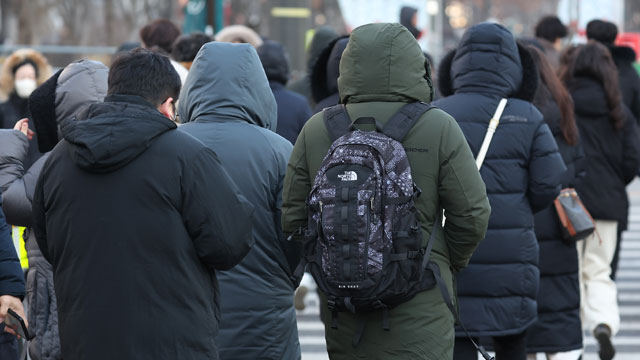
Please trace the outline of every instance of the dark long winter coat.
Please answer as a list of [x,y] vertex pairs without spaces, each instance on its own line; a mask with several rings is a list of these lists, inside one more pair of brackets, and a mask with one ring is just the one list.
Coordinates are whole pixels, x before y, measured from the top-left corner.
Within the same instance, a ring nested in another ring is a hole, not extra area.
[[[26,161],[29,148],[37,145],[20,132],[15,130],[0,130],[0,187],[4,192],[5,201],[3,207],[9,220],[15,225],[27,227],[24,234],[29,265],[27,276],[27,298],[29,305],[27,312],[31,331],[37,336],[31,341],[29,354],[32,360],[55,360],[62,359],[58,329],[57,302],[54,290],[52,267],[42,254],[38,246],[32,226],[32,201],[37,179],[50,153],[46,153],[27,170],[24,165]],[[62,120],[76,115],[88,104],[102,101],[107,91],[108,68],[99,62],[83,60],[71,64],[41,85],[31,96],[32,122],[41,131],[45,132],[38,122],[51,122],[53,139],[57,141],[57,126]],[[42,136],[39,140],[44,141],[49,136]]]
[[[582,349],[582,330],[580,318],[580,298],[578,256],[575,242],[568,242],[563,239],[561,226],[555,209],[552,205],[535,214],[535,229],[540,249],[540,286],[538,294],[538,319],[527,331],[527,353],[542,352],[551,353]],[[584,153],[581,145],[568,145],[560,127],[561,114],[559,108],[545,87],[534,103],[544,116],[545,121],[550,127],[567,168],[562,177],[562,188],[575,187],[585,175]]]
[[634,50],[625,46],[609,46],[610,52],[618,70],[619,83],[625,105],[628,107],[638,123],[640,123],[640,76],[635,68],[633,64],[636,60],[636,54]]
[[53,266],[55,288],[58,301],[59,327],[63,358],[67,360],[94,359],[218,359],[215,339],[220,319],[216,271],[230,269],[246,255],[252,245],[252,207],[241,195],[213,152],[191,136],[176,130],[176,125],[140,97],[129,95],[110,95],[103,103],[91,105],[75,119],[62,122],[61,131],[64,138],[51,153],[40,175],[33,201],[34,225],[37,240],[44,256]]
[[247,44],[210,43],[203,46],[193,64],[183,89],[179,106],[180,117],[185,124],[179,129],[198,139],[215,152],[242,193],[256,209],[253,220],[253,237],[255,245],[246,257],[233,269],[219,273],[221,319],[220,332],[216,338],[221,360],[255,359],[300,359],[300,351],[293,298],[295,286],[291,279],[291,266],[286,256],[290,251],[290,243],[284,238],[280,224],[283,180],[292,147],[291,143],[274,132],[278,121],[275,101],[255,50]]
[[609,118],[609,111],[604,89],[597,80],[586,77],[580,77],[566,85],[574,100],[576,118],[586,158],[586,177],[579,185],[577,189],[585,205],[595,219],[618,221],[618,230],[625,230],[627,226],[628,211],[629,203],[625,186],[632,181],[637,173],[640,166],[640,144],[637,124],[629,111],[625,108],[626,117],[622,129],[616,130],[611,124]]
[[294,144],[302,128],[306,122],[312,115],[307,99],[303,96],[290,90],[285,87],[289,77],[289,66],[287,57],[284,49],[282,45],[273,41],[266,41],[263,45],[258,48],[258,54],[268,80],[269,84],[277,105],[277,122],[276,133],[280,135]]
[[501,98],[508,98],[508,102],[480,172],[485,183],[492,211],[486,236],[472,257],[469,266],[457,275],[461,318],[470,333],[476,336],[501,336],[521,333],[537,319],[536,300],[539,280],[538,261],[538,245],[535,234],[533,213],[548,207],[560,191],[560,176],[565,168],[552,135],[541,114],[530,102],[537,87],[537,71],[529,54],[518,47],[510,32],[499,24],[482,23],[467,30],[457,49],[443,59],[439,71],[440,90],[445,98],[434,103],[457,119],[475,157],[485,137],[489,121],[495,112]]

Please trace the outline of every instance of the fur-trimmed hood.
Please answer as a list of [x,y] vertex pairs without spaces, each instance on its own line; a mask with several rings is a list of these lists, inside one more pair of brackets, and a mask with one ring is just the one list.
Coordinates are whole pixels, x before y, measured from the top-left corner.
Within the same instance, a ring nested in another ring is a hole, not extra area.
[[37,66],[37,77],[36,81],[38,86],[45,82],[52,74],[52,70],[46,58],[40,53],[31,49],[19,49],[11,54],[3,63],[0,72],[0,101],[6,101],[9,96],[14,90],[14,84],[13,67],[26,60],[32,61]]
[[441,95],[445,97],[460,92],[473,92],[492,93],[502,97],[511,97],[529,101],[533,100],[539,81],[538,72],[531,56],[524,46],[517,44],[512,34],[501,25],[493,23],[482,23],[472,27],[466,31],[457,48],[449,53],[442,59],[438,72],[438,82]]
[[251,45],[255,48],[260,47],[263,43],[262,39],[255,31],[248,27],[243,25],[232,25],[224,28],[217,34],[215,36],[215,40],[221,42],[226,42],[235,43],[233,42],[247,43]]

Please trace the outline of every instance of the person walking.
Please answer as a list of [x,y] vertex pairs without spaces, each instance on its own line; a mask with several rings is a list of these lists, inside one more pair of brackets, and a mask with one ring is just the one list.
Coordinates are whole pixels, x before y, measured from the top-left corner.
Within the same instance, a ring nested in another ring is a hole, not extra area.
[[540,20],[535,27],[535,39],[542,48],[547,60],[555,71],[558,70],[560,54],[564,46],[563,39],[567,37],[568,33],[568,29],[557,16],[550,15],[542,18]]
[[280,43],[270,40],[266,40],[257,50],[261,62],[277,105],[277,122],[276,133],[280,135],[294,144],[302,128],[306,122],[311,116],[311,110],[305,97],[285,88],[290,73],[289,60],[284,48]]
[[334,31],[330,26],[322,26],[314,30],[314,35],[307,48],[307,66],[306,73],[299,78],[289,82],[287,88],[305,97],[312,109],[315,107],[315,102],[313,99],[311,88],[310,76],[312,69],[321,53],[333,40],[339,37],[339,34]]
[[624,106],[618,84],[615,65],[607,48],[596,42],[592,42],[568,50],[561,60],[560,77],[567,87],[574,101],[576,119],[586,158],[586,177],[576,187],[585,206],[595,220],[596,232],[577,244],[580,266],[581,294],[581,312],[583,328],[593,333],[599,344],[600,359],[613,359],[615,352],[611,339],[619,331],[620,323],[616,284],[611,278],[611,264],[616,248],[618,234],[627,228],[629,202],[625,187],[634,179],[640,167],[640,147],[636,122],[629,110]]
[[317,113],[328,107],[333,106],[338,104],[340,100],[338,89],[337,81],[340,74],[339,69],[340,60],[349,40],[349,36],[344,36],[335,39],[322,51],[311,70],[310,79],[312,98],[316,104],[313,109],[313,113]]
[[10,228],[6,221],[2,208],[2,197],[0,194],[0,275],[0,313],[0,326],[3,330],[0,331],[0,358],[5,359],[18,359],[19,357],[15,329],[11,327],[7,327],[4,322],[8,314],[8,309],[11,309],[24,319],[27,326],[29,325],[25,315],[22,300],[25,295],[24,275],[15,249],[11,235]]
[[[546,353],[548,360],[576,360],[581,356],[583,344],[580,316],[580,294],[578,257],[575,241],[568,241],[563,238],[562,226],[554,206],[549,206],[534,215],[535,230],[540,250],[539,256],[540,282],[538,293],[538,319],[527,331],[526,342],[530,360],[535,360],[536,352]],[[573,102],[568,92],[553,70],[543,53],[534,46],[527,46],[540,75],[540,82],[532,103],[541,111],[545,122],[551,129],[567,169],[562,176],[562,188],[574,188],[585,177],[585,166],[584,153],[579,141],[579,134],[574,115]]]
[[108,91],[104,103],[92,104],[75,117],[64,119],[60,125],[61,141],[51,153],[40,174],[33,199],[34,228],[37,242],[44,257],[51,263],[56,292],[62,357],[66,359],[218,359],[215,338],[221,316],[216,271],[232,269],[253,247],[253,207],[242,195],[212,151],[191,136],[176,130],[174,104],[180,92],[180,80],[167,57],[144,49],[137,49],[127,54],[120,55],[111,66],[108,77]]
[[[453,273],[464,268],[485,232],[490,211],[484,185],[481,180],[468,146],[461,131],[453,118],[439,109],[431,109],[419,117],[402,141],[412,173],[407,174],[421,191],[421,196],[415,200],[421,236],[420,243],[424,247],[434,230],[440,228],[442,208],[447,218],[443,231],[435,230],[430,261],[438,265],[449,293],[454,293]],[[413,35],[403,25],[379,23],[361,26],[354,30],[340,62],[340,77],[337,81],[341,100],[350,119],[373,118],[382,126],[405,105],[431,101],[433,92],[427,80],[422,52]],[[418,292],[413,298],[390,309],[387,318],[389,331],[385,331],[384,310],[361,313],[340,312],[335,328],[326,294],[321,293],[321,308],[329,357],[336,359],[444,359],[453,357],[454,319],[443,299],[443,295],[438,287],[431,287]],[[325,113],[318,113],[309,120],[296,143],[288,165],[284,183],[283,202],[283,230],[295,241],[302,242],[301,229],[306,228],[308,219],[307,199],[324,158],[333,142],[324,121]],[[356,347],[352,343],[359,332],[362,336]],[[363,124],[355,124],[359,129],[368,130]],[[432,280],[430,269],[427,274]]]
[[[37,179],[52,150],[58,142],[58,126],[66,119],[74,118],[87,104],[101,102],[106,95],[108,68],[101,63],[95,61],[83,60],[71,64],[59,71],[34,91],[29,98],[32,118],[20,120],[13,130],[0,130],[0,187],[4,195],[4,209],[10,222],[18,226],[26,226],[24,235],[29,265],[27,276],[27,287],[29,291],[27,298],[29,319],[36,338],[30,342],[29,356],[35,360],[54,360],[62,358],[58,328],[57,300],[55,295],[51,263],[44,259],[36,241],[32,219],[32,201]],[[38,139],[38,148],[44,155],[26,171],[23,165],[30,146],[28,139],[31,134],[26,123],[32,121],[37,132],[41,135]]]
[[[0,128],[5,129],[12,129],[19,120],[25,118],[29,118],[28,103],[28,97],[34,90],[51,76],[51,68],[46,58],[40,53],[31,49],[20,49],[11,54],[3,63],[0,72],[0,114]],[[30,141],[29,151],[23,166],[28,169],[42,154],[38,150],[37,145],[37,134]],[[30,130],[34,130],[33,125],[29,122]]]
[[283,179],[292,147],[291,143],[274,132],[277,127],[277,105],[255,49],[248,44],[236,44],[216,42],[204,45],[194,62],[183,90],[179,108],[180,117],[184,123],[180,130],[195,137],[216,153],[220,161],[247,200],[255,206],[252,235],[255,245],[245,258],[234,268],[219,274],[220,310],[223,315],[219,333],[216,338],[221,359],[300,359],[300,350],[293,299],[295,286],[292,277],[292,256],[296,249],[284,238],[280,223]]
[[[637,121],[640,122],[640,76],[634,66],[637,57],[635,51],[631,48],[627,46],[618,46],[614,44],[618,34],[618,28],[614,23],[602,20],[592,20],[587,24],[586,31],[587,38],[598,42],[606,46],[610,53],[618,71],[618,81],[624,104],[627,106]],[[617,267],[617,252],[616,254],[616,262],[613,264],[614,272]]]
[[[171,21],[167,19],[157,19],[140,28],[139,35],[142,42],[142,46],[153,51],[159,51],[164,55],[169,56],[172,52],[174,42],[177,40],[181,33],[179,28]],[[183,84],[189,71],[176,60],[171,59],[171,63],[180,78]]]
[[[441,61],[438,80],[443,98],[433,104],[454,116],[462,130],[474,155],[478,154],[492,117],[503,98],[507,101],[480,172],[485,183],[492,211],[487,234],[470,261],[469,266],[457,275],[460,317],[470,334],[475,337],[492,337],[497,360],[526,360],[525,330],[537,320],[537,298],[539,278],[538,261],[538,245],[535,234],[533,213],[548,207],[560,192],[561,178],[566,169],[548,125],[544,122],[541,114],[531,103],[538,86],[538,74],[530,54],[524,47],[518,45],[510,32],[500,24],[482,23],[473,26],[466,31],[457,47]],[[476,358],[475,349],[458,328],[454,358],[459,360]]]

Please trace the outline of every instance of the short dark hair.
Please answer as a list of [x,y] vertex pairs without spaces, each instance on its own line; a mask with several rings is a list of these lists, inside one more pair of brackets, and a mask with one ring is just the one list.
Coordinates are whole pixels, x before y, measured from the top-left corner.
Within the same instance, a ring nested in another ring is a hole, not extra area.
[[562,23],[558,17],[554,16],[544,16],[538,23],[535,28],[535,35],[536,37],[545,39],[549,41],[554,42],[559,38],[565,38],[568,34],[568,30],[566,26]]
[[173,44],[171,54],[174,60],[181,62],[192,62],[195,58],[198,52],[203,45],[214,40],[209,36],[200,32],[179,36]]
[[158,47],[167,54],[171,53],[173,44],[176,39],[181,33],[180,29],[172,22],[166,19],[157,19],[143,27],[140,31],[139,35],[145,47],[148,48]]
[[181,85],[181,81],[179,76],[167,56],[153,52],[146,49],[138,48],[129,52],[119,55],[111,65],[108,77],[108,95],[118,94],[123,95],[136,95],[141,97],[153,105],[158,106],[168,98],[172,97],[176,102],[179,96]]
[[617,36],[618,32],[617,26],[613,23],[601,20],[592,20],[587,24],[586,31],[587,38],[595,40],[604,44],[613,44]]

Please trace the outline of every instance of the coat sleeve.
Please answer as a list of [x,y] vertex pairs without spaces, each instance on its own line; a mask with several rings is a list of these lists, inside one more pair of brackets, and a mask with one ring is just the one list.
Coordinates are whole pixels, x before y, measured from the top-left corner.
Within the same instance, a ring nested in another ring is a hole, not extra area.
[[300,244],[292,241],[289,242],[282,229],[282,205],[284,181],[288,161],[290,157],[292,148],[291,144],[287,140],[285,145],[283,142],[283,148],[276,154],[278,167],[278,177],[274,191],[274,196],[275,202],[273,211],[274,215],[274,225],[278,235],[279,243],[286,260],[286,273],[291,277],[301,257],[301,249]]
[[444,228],[445,239],[449,252],[451,264],[455,271],[459,271],[467,265],[472,254],[481,241],[485,236],[491,211],[486,192],[486,187],[477,169],[473,155],[460,128],[453,119],[449,118],[442,135],[440,150],[439,192],[440,202],[445,211],[446,220]]
[[640,135],[638,131],[638,124],[630,113],[625,111],[627,114],[623,129],[623,176],[626,185],[633,180],[640,170]]
[[533,213],[537,212],[549,206],[558,195],[561,189],[562,174],[566,171],[566,167],[559,152],[554,138],[547,124],[541,121],[535,132],[532,143],[529,164],[529,175],[527,196]]
[[306,149],[305,126],[299,136],[295,144],[290,158],[288,164],[284,182],[282,208],[282,226],[285,236],[291,236],[292,241],[298,242],[302,241],[302,234],[299,230],[307,226],[307,218],[306,203],[307,197],[311,190],[311,185],[308,166],[305,154]]
[[29,143],[26,136],[17,130],[0,130],[0,190],[2,191],[4,200],[3,207],[6,217],[8,223],[19,226],[30,226],[31,222],[31,202],[35,186],[35,182],[44,160],[36,162],[26,173],[23,164],[27,157]]
[[46,228],[46,217],[44,199],[44,167],[38,178],[33,197],[32,208],[32,225],[38,246],[43,256],[49,263],[54,264],[51,260],[48,252]]
[[253,216],[254,208],[241,194],[237,186],[229,176],[216,155],[212,150],[207,148],[202,150],[185,167],[182,180],[182,207],[181,211],[184,224],[195,246],[198,255],[202,262],[212,270],[228,270],[240,262],[255,243],[252,235],[253,227]]
[[6,221],[1,207],[2,203],[2,199],[0,199],[0,296],[5,295],[10,295],[23,299],[25,295],[24,275],[13,243],[9,227]]

